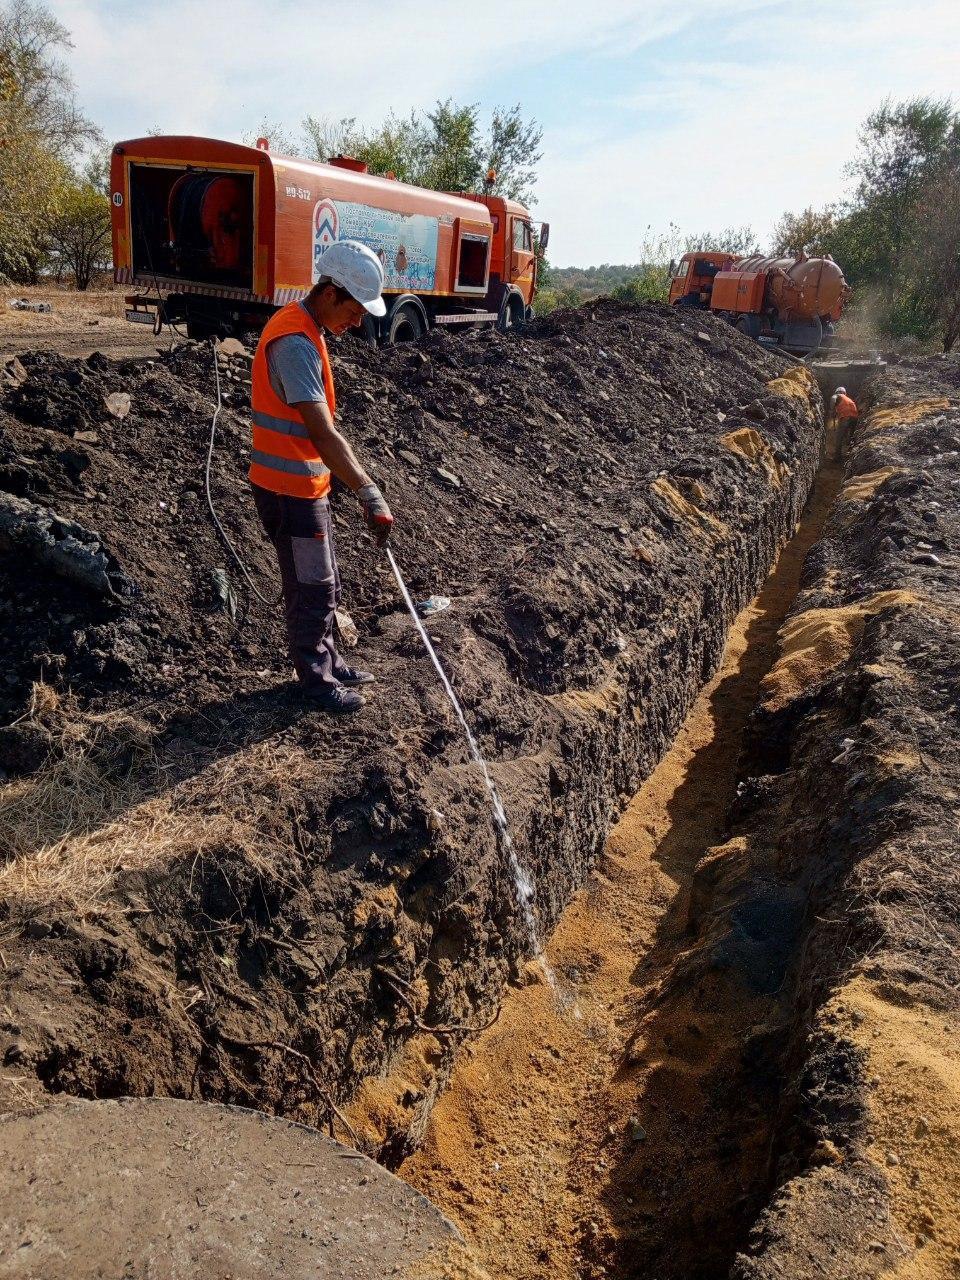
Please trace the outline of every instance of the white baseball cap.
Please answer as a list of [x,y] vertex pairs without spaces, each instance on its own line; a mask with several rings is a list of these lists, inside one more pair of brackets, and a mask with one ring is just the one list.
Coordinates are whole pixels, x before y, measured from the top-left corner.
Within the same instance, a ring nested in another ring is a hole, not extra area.
[[376,254],[367,245],[355,240],[338,240],[323,252],[316,265],[321,277],[327,277],[345,289],[373,316],[380,317],[386,315],[386,305],[381,295],[384,282],[384,272],[382,264]]

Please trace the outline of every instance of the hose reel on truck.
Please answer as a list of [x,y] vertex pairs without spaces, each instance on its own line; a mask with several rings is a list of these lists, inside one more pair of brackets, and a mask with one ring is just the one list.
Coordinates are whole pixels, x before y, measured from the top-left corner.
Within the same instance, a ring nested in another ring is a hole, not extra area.
[[248,195],[240,181],[233,175],[188,172],[176,180],[170,191],[167,208],[171,262],[175,273],[190,276],[197,272],[232,279],[242,270],[252,246],[252,213]]

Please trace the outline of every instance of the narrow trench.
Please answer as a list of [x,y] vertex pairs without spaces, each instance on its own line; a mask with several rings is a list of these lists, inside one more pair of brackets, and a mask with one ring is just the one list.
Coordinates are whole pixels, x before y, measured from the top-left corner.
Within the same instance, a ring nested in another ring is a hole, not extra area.
[[462,1051],[449,1087],[435,1108],[424,1143],[399,1172],[454,1219],[490,1276],[512,1280],[583,1280],[655,1277],[659,1280],[721,1280],[767,1189],[773,1107],[737,1087],[753,1027],[750,1007],[718,1007],[694,1016],[681,999],[662,1006],[657,996],[677,957],[691,944],[685,926],[693,871],[702,857],[726,837],[726,818],[738,784],[738,759],[744,727],[759,698],[760,683],[776,658],[776,634],[797,594],[804,557],[820,533],[843,478],[840,466],[822,466],[804,516],[756,599],[735,618],[720,668],[698,699],[668,754],[640,790],[612,834],[591,879],[563,914],[546,953],[569,999],[559,1002],[543,983],[510,990],[497,1024]]

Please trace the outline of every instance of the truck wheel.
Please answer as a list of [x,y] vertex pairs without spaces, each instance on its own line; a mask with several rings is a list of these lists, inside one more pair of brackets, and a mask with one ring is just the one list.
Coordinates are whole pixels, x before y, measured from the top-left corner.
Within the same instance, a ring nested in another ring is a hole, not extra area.
[[393,345],[418,341],[424,334],[423,320],[413,306],[402,306],[394,314],[391,319],[386,339],[386,345]]
[[505,300],[501,308],[497,323],[497,327],[501,332],[505,332],[513,328],[524,320],[525,309],[522,299],[516,295],[509,295]]
[[378,344],[378,339],[377,326],[372,316],[368,314],[364,318],[362,323],[356,332],[361,341],[371,347],[376,348]]

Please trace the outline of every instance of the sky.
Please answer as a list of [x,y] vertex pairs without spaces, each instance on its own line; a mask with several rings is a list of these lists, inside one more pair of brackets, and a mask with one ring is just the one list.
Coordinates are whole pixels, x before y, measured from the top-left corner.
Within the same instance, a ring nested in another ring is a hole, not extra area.
[[850,185],[843,168],[855,153],[861,121],[886,98],[959,94],[960,0],[593,0],[468,0],[162,0],[46,0],[71,33],[74,46],[67,58],[84,108],[112,141],[139,136],[151,129],[240,140],[267,118],[294,130],[305,115],[353,116],[368,125],[448,97],[490,109],[517,104],[545,130],[534,215],[551,223],[549,258],[557,266],[639,261],[648,242],[674,225],[689,234],[749,224],[764,245],[779,214],[839,200]]

